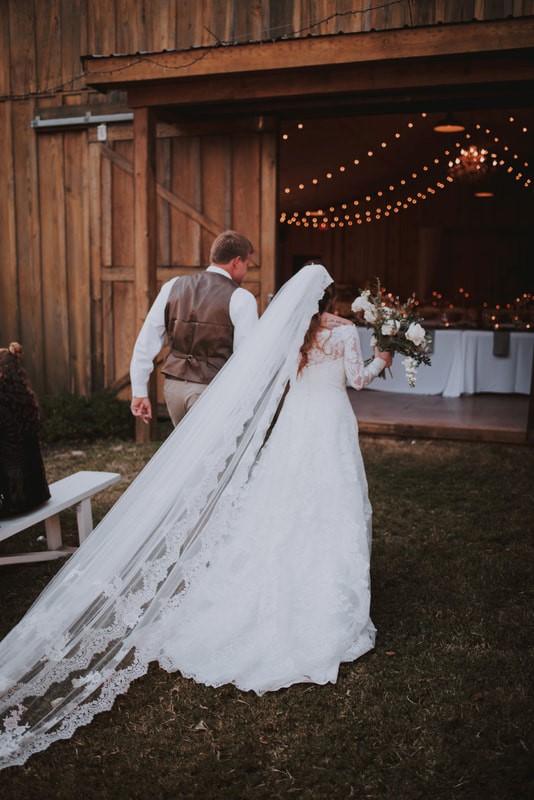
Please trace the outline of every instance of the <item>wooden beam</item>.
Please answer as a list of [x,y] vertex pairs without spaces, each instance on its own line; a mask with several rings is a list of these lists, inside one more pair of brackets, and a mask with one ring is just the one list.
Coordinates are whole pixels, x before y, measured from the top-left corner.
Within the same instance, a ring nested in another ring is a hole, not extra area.
[[87,56],[83,60],[87,84],[98,88],[127,87],[140,82],[169,82],[192,78],[253,72],[259,74],[276,70],[289,70],[336,65],[345,66],[356,63],[381,62],[394,59],[407,59],[528,49],[534,47],[534,16],[511,19],[437,25],[406,29],[311,37],[221,47],[199,48],[182,51],[92,58]]
[[[158,140],[162,139],[201,136],[205,135],[214,136],[227,135],[239,133],[251,133],[271,131],[275,131],[275,123],[273,118],[260,115],[259,116],[222,118],[213,119],[187,120],[182,119],[178,122],[158,122],[156,130],[156,136]],[[133,139],[133,131],[131,123],[122,123],[108,126],[107,132],[107,142],[124,141],[129,141]],[[93,127],[88,130],[88,139],[90,143],[99,142],[97,128]]]
[[277,202],[278,198],[277,185],[277,135],[268,133],[261,137],[261,170],[260,191],[261,195],[260,222],[260,262],[262,266],[262,284],[260,302],[260,312],[264,311],[269,301],[269,296],[274,294],[276,287],[276,253],[277,231]]
[[235,113],[235,109],[256,115],[260,107],[267,113],[273,113],[274,109],[264,104],[273,98],[285,103],[288,109],[294,108],[296,101],[312,97],[315,103],[328,99],[338,103],[340,97],[368,98],[372,93],[428,91],[442,93],[449,87],[460,87],[463,94],[471,86],[471,94],[478,96],[484,87],[491,87],[494,95],[502,86],[501,91],[507,91],[510,86],[522,87],[525,98],[534,82],[534,47],[530,53],[496,54],[483,54],[479,56],[454,56],[440,59],[426,58],[352,64],[343,66],[326,64],[321,67],[295,69],[290,72],[251,73],[238,76],[217,75],[201,80],[162,82],[157,85],[148,85],[141,82],[128,88],[128,103],[133,108],[144,105],[152,106],[199,107],[205,104],[217,105],[223,113]]
[[[156,295],[156,237],[157,233],[156,202],[155,131],[156,124],[154,111],[146,108],[136,109],[134,116],[134,216],[135,290],[135,319],[139,330]],[[154,411],[152,425],[147,425],[136,419],[136,442],[150,441],[155,431],[157,399],[156,377],[153,371],[149,384],[149,395]]]

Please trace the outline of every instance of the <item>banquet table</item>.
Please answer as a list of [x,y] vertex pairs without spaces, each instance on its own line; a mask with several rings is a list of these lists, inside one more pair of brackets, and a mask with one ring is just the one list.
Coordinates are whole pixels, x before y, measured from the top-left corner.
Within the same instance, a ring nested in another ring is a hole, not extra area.
[[[509,332],[509,354],[502,356],[494,355],[494,331],[472,330],[440,329],[434,332],[433,351],[430,356],[432,361],[432,366],[421,365],[417,370],[416,388],[410,388],[406,380],[402,363],[403,357],[396,354],[392,369],[393,376],[373,381],[368,388],[373,390],[424,395],[442,395],[446,397],[458,397],[463,394],[492,393],[529,394],[530,390],[534,347],[534,332]],[[364,359],[372,354],[370,343],[371,331],[362,327],[358,328]]]

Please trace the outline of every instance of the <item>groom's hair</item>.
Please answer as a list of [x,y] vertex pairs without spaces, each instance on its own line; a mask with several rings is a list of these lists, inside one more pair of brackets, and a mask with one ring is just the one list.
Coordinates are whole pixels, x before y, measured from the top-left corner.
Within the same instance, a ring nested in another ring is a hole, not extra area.
[[217,236],[212,245],[210,253],[210,262],[214,264],[227,264],[234,258],[239,257],[244,260],[254,252],[253,246],[247,238],[238,232],[231,230],[227,230]]

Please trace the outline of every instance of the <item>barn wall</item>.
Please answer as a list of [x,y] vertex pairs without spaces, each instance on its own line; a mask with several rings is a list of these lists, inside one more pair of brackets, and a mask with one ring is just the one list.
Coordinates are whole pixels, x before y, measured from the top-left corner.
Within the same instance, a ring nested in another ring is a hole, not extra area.
[[[155,2],[145,0],[2,0],[0,19],[0,134],[3,156],[0,160],[0,305],[0,345],[18,338],[25,345],[27,370],[39,394],[64,390],[88,393],[123,377],[135,332],[129,313],[133,288],[127,271],[133,262],[131,177],[99,153],[88,129],[38,134],[30,125],[37,113],[64,111],[66,107],[124,103],[124,96],[117,92],[104,96],[84,88],[80,55],[89,54],[134,53],[229,42],[363,31],[534,14],[534,0],[407,0],[367,10],[369,0],[234,0],[162,0]],[[236,169],[222,199],[207,192],[205,171],[198,173],[197,165],[232,163],[232,148],[242,147],[247,159],[268,158],[254,139],[217,141],[195,136],[178,144],[169,139],[159,143],[159,181],[172,183],[180,174],[180,189],[193,203],[204,202],[204,213],[211,216],[210,204],[224,203],[216,218],[222,225],[248,223],[250,197],[243,193]],[[194,222],[159,200],[158,266],[194,267],[205,264],[209,235],[196,229]],[[111,146],[118,154],[129,158],[131,141],[112,142]],[[258,229],[250,234],[261,239],[263,224],[258,215]],[[253,276],[260,290],[261,274]],[[262,186],[253,196],[260,202]]]

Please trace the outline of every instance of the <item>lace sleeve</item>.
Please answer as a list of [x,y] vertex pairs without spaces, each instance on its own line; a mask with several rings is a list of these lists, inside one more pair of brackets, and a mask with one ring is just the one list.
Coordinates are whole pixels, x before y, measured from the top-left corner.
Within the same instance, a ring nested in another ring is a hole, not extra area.
[[344,351],[344,362],[347,384],[358,390],[362,389],[366,386],[384,370],[385,362],[379,358],[375,358],[368,366],[364,366],[358,333],[355,326],[347,326],[343,328],[345,344]]

